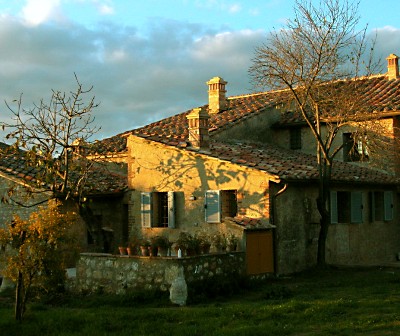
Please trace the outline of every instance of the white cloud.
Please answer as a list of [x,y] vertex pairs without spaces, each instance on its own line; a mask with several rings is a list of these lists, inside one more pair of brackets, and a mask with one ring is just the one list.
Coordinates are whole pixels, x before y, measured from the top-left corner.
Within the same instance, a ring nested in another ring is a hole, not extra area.
[[114,14],[114,8],[106,4],[102,4],[98,6],[100,14],[105,15],[110,15]]
[[230,6],[229,7],[228,11],[231,13],[236,13],[240,12],[242,8],[241,7],[239,4],[234,4]]
[[59,11],[60,4],[60,0],[27,0],[25,6],[23,7],[21,12],[22,16],[27,23],[33,25],[38,25],[48,20],[57,16]]

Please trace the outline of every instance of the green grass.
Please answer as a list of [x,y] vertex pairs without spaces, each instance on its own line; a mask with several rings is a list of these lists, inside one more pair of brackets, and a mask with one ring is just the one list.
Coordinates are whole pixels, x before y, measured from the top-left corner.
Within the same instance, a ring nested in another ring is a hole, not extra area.
[[212,300],[203,292],[187,307],[177,307],[170,304],[166,295],[159,299],[155,299],[158,294],[149,295],[135,292],[125,296],[116,296],[98,295],[86,297],[60,297],[50,300],[32,303],[29,307],[24,320],[21,324],[14,321],[12,296],[3,294],[0,298],[0,335],[97,335],[183,335],[187,336],[202,335],[299,335],[400,335],[400,269],[369,269],[341,269],[321,271],[311,271],[285,278],[270,280],[257,284],[249,282],[243,283],[243,290],[231,297],[220,297],[214,290]]

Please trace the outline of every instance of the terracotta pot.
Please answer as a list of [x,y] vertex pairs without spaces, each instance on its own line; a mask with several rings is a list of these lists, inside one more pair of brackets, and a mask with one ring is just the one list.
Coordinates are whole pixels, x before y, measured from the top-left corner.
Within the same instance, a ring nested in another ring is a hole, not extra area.
[[149,250],[148,246],[142,246],[140,247],[141,253],[141,255],[144,256],[149,256]]

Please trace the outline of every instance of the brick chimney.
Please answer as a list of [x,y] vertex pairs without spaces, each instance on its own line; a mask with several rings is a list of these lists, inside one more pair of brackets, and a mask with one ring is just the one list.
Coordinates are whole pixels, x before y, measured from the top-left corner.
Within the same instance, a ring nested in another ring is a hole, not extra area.
[[208,87],[209,107],[209,113],[212,114],[217,113],[221,111],[226,110],[227,106],[227,103],[225,85],[228,83],[220,77],[214,77],[207,82]]
[[394,54],[390,54],[387,58],[388,66],[387,76],[389,80],[399,78],[399,72],[398,61],[399,57],[398,56]]
[[202,108],[194,108],[187,116],[188,121],[189,137],[189,141],[191,146],[195,148],[204,149],[209,148],[209,116],[206,110]]

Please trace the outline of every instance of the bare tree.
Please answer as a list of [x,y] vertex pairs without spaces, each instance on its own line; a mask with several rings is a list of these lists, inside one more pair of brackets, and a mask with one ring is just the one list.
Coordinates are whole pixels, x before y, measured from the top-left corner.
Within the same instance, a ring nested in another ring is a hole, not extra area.
[[[361,75],[369,75],[373,69],[371,44],[366,43],[366,28],[357,31],[359,22],[358,9],[359,2],[343,0],[321,0],[317,8],[311,0],[297,0],[294,7],[295,13],[294,19],[288,21],[285,29],[273,32],[265,44],[257,48],[249,72],[255,85],[274,90],[286,89],[288,107],[294,110],[301,115],[316,140],[316,154],[319,171],[319,191],[317,199],[317,207],[320,214],[320,230],[318,244],[317,264],[321,266],[325,265],[325,249],[330,219],[330,194],[332,171],[335,157],[343,147],[343,141],[334,141],[341,128],[357,125],[360,121],[364,121],[369,109],[361,90],[362,81],[354,80]],[[354,143],[365,138],[365,132],[361,130],[351,139]],[[350,77],[352,80],[344,80]]]
[[31,108],[22,108],[22,95],[15,102],[16,108],[5,102],[12,115],[14,122],[7,124],[2,124],[3,128],[10,130],[5,138],[13,141],[13,149],[18,150],[22,149],[25,153],[26,164],[35,170],[35,178],[40,187],[46,190],[51,190],[51,198],[74,198],[78,201],[88,172],[93,162],[81,159],[80,149],[100,128],[93,126],[94,118],[91,114],[92,110],[98,106],[94,96],[86,100],[86,95],[90,93],[93,88],[85,89],[76,76],[77,89],[69,94],[53,90],[49,103],[42,100]]
[[[94,117],[90,114],[97,105],[94,98],[85,99],[86,95],[90,93],[92,88],[84,89],[76,76],[77,89],[69,95],[53,90],[49,103],[42,100],[31,108],[26,109],[22,107],[22,95],[15,102],[15,108],[6,102],[6,106],[12,114],[12,122],[0,126],[9,131],[6,138],[12,141],[11,154],[15,154],[24,161],[20,163],[24,169],[34,171],[34,183],[25,183],[25,191],[29,194],[44,191],[49,196],[27,205],[13,198],[13,189],[9,190],[9,195],[12,200],[21,206],[34,206],[54,198],[67,200],[71,199],[77,203],[81,214],[82,208],[81,197],[87,176],[93,163],[85,158],[80,151],[83,145],[97,132],[98,128],[93,126]],[[58,241],[66,238],[63,229],[74,221],[71,216],[66,220],[66,215],[59,214],[57,207],[52,207],[51,201],[47,210],[32,213],[29,221],[25,221],[14,219],[9,228],[2,230],[3,244],[11,243],[16,249],[15,257],[8,260],[8,269],[18,270],[17,276],[13,277],[16,282],[16,308],[15,313],[16,319],[21,321],[24,313],[30,286],[39,275],[47,275],[55,282],[37,281],[43,285],[53,284],[56,288],[62,283],[63,265],[60,264],[61,258],[57,258],[58,262],[50,262],[48,256],[57,249]],[[2,155],[10,155],[9,152]]]

